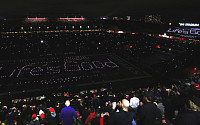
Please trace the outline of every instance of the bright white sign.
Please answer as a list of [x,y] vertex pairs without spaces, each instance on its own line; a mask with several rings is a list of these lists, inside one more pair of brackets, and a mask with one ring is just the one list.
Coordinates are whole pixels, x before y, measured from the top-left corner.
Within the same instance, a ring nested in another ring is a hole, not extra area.
[[186,26],[195,27],[199,27],[199,24],[195,23],[179,23],[180,26]]

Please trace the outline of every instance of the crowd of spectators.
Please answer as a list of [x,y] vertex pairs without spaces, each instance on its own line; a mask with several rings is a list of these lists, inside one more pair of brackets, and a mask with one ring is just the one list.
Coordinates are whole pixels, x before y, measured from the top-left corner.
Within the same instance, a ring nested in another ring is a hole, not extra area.
[[161,70],[166,72],[170,72],[180,70],[188,66],[192,63],[197,66],[198,62],[195,60],[199,55],[199,43],[193,43],[185,41],[181,41],[176,39],[169,39],[150,36],[147,34],[132,34],[128,33],[124,34],[111,33],[101,32],[79,32],[67,33],[57,32],[59,33],[23,34],[12,34],[2,35],[2,39],[0,51],[3,60],[15,60],[31,58],[37,58],[55,56],[66,54],[74,54],[78,55],[91,54],[101,54],[114,53],[123,57],[127,57],[123,55],[131,55],[131,59],[133,60],[136,65],[141,63],[141,60],[149,56],[160,56],[161,61],[155,64],[151,65],[153,70]]
[[[0,51],[2,52],[1,56],[7,59],[9,55],[11,59],[16,59],[22,57],[27,59],[29,54],[35,57],[39,57],[46,54],[57,54],[73,52],[78,54],[82,53],[83,54],[91,54],[99,52],[104,53],[109,53],[117,51],[121,51],[130,47],[131,52],[134,56],[138,58],[143,55],[155,53],[159,50],[157,46],[160,46],[160,50],[164,51],[168,54],[173,53],[177,51],[179,52],[186,51],[191,51],[191,52],[195,51],[195,45],[197,44],[192,44],[188,42],[181,41],[155,37],[149,36],[146,34],[136,34],[134,35],[129,33],[123,34],[112,33],[100,32],[72,32],[68,33],[58,32],[51,33],[47,32],[43,34],[44,33],[37,34],[39,33],[15,34],[6,34],[1,36],[2,39]],[[16,58],[16,54],[19,55]]]
[[[28,102],[24,101],[20,102],[7,104],[1,103],[0,106],[0,124],[13,125],[13,124],[24,125],[28,124],[33,125],[37,125],[41,124],[46,125],[56,125],[61,124],[68,125],[75,124],[79,125],[83,124],[90,125],[130,125],[128,124],[147,125],[171,124],[180,125],[199,125],[200,109],[200,99],[199,74],[197,74],[186,81],[182,81],[165,85],[161,83],[156,86],[151,86],[143,88],[110,89],[109,87],[106,91],[98,90],[92,93],[80,93],[70,92],[61,97],[53,96],[39,101],[34,99]],[[130,55],[130,57],[136,65],[140,65],[142,59],[149,56],[156,55],[162,55],[162,61],[150,66],[154,70],[168,72],[170,73],[174,71],[183,69],[190,65],[198,66],[198,61],[196,61],[199,55],[199,43],[194,43],[173,39],[160,38],[150,34],[127,33],[123,34],[102,32],[49,32],[43,33],[15,33],[1,34],[0,53],[2,60],[23,60],[35,58],[36,60],[42,57],[49,58],[58,58],[59,55],[64,56],[73,53],[73,55],[102,54],[114,53],[124,58],[127,58],[122,54]]]
[[12,103],[8,105],[1,104],[0,117],[1,124],[5,123],[7,125],[17,124],[21,125],[25,124],[36,125],[42,124],[47,125],[54,125],[58,124],[69,125],[75,124],[80,125],[84,124],[89,125],[115,125],[113,124],[122,125],[136,125],[158,125],[162,124],[171,125],[199,125],[200,122],[198,118],[200,117],[200,99],[199,74],[196,74],[189,79],[180,81],[176,83],[166,85],[159,83],[155,86],[151,86],[143,88],[139,88],[115,89],[108,89],[104,91],[97,90],[93,92],[81,93],[66,93],[64,97],[59,97],[53,96],[39,101],[33,100],[30,102],[24,102]]

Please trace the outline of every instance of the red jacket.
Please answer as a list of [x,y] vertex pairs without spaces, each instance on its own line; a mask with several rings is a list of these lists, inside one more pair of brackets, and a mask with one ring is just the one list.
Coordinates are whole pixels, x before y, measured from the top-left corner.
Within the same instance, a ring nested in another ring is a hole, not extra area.
[[85,122],[85,124],[88,124],[92,122],[92,119],[96,118],[96,116],[95,112],[94,112],[90,113],[90,114],[87,118]]
[[[87,119],[86,118],[85,124],[87,124],[91,123],[94,118],[96,118],[96,116],[95,112],[94,112],[90,113],[90,114]],[[103,117],[101,117],[100,120],[100,125],[103,125]]]

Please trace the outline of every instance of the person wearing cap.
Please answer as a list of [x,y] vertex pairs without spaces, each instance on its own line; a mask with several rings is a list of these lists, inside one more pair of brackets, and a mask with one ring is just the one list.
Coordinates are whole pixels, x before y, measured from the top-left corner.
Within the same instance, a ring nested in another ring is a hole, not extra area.
[[193,84],[194,88],[194,89],[199,90],[200,90],[200,84],[196,83]]
[[48,125],[58,125],[58,121],[56,113],[54,109],[55,108],[49,108],[49,111],[47,119]]
[[127,99],[123,99],[122,102],[123,103],[118,105],[122,108],[122,109],[123,110],[119,109],[116,111],[115,112],[116,108],[116,102],[113,102],[112,109],[110,113],[110,119],[112,124],[115,125],[132,125],[134,122],[134,116],[133,112],[128,111],[129,105],[129,101]]
[[36,114],[34,114],[32,115],[32,119],[29,124],[30,125],[40,125],[39,119]]
[[73,125],[74,121],[74,117],[76,119],[77,118],[77,114],[74,109],[75,108],[70,107],[70,102],[68,99],[65,103],[66,107],[62,109],[59,117],[59,121],[64,123],[62,124],[65,125]]
[[41,124],[45,124],[45,114],[43,110],[41,109],[39,110],[40,122]]
[[94,93],[92,100],[92,105],[94,109],[96,109],[100,106],[100,102],[98,98],[97,98],[95,94]]

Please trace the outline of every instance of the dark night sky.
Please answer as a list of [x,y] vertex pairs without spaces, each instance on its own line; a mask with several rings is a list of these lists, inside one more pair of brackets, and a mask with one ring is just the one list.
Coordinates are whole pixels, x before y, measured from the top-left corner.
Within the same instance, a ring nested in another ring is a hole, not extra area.
[[78,13],[84,15],[93,15],[91,16],[98,15],[96,16],[102,15],[100,16],[109,15],[142,15],[152,13],[159,13],[166,16],[184,16],[195,17],[200,16],[200,8],[197,0],[0,0],[0,16],[9,17],[25,16],[27,15],[39,13],[42,15],[61,15],[67,13]]

